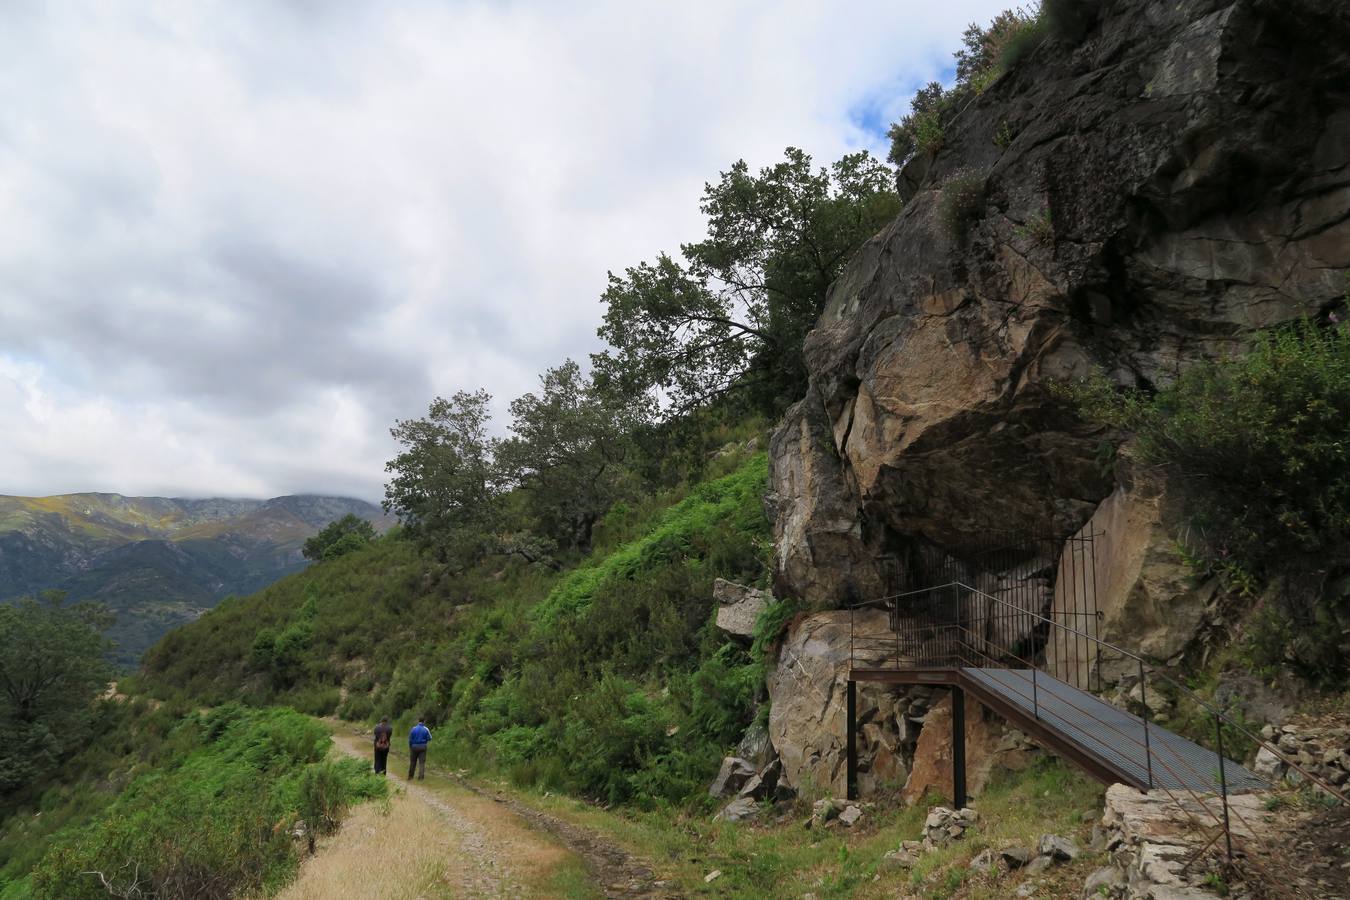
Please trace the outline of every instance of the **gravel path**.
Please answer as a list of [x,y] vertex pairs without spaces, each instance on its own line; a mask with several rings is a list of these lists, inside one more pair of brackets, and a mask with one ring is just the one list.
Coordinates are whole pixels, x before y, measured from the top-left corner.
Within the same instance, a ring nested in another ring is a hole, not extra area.
[[[494,793],[428,766],[436,787],[405,780],[398,770],[403,759],[390,758],[389,779],[407,790],[409,796],[435,810],[454,834],[461,851],[444,878],[466,897],[523,897],[530,874],[542,865],[553,865],[570,850],[582,859],[605,897],[667,898],[676,896],[667,886],[656,881],[650,865],[585,828],[530,807],[506,795]],[[368,736],[338,732],[333,740],[345,754],[369,760]]]

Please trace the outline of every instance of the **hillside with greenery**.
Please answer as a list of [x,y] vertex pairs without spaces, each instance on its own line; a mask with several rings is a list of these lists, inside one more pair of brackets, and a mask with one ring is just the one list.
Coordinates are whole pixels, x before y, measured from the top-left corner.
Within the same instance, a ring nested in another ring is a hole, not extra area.
[[[510,774],[519,783],[642,808],[695,805],[724,754],[763,708],[763,646],[734,643],[713,624],[715,578],[767,586],[772,533],[763,503],[767,476],[766,437],[771,418],[803,389],[800,346],[842,264],[898,209],[889,170],[863,152],[818,170],[802,152],[790,149],[784,162],[755,173],[736,163],[705,194],[708,236],[613,280],[605,298],[611,349],[593,359],[590,374],[570,359],[542,373],[538,390],[514,399],[506,437],[492,429],[487,391],[462,391],[431,401],[426,418],[396,422],[385,506],[402,524],[384,536],[348,515],[296,546],[315,564],[251,595],[232,598],[170,633],[144,655],[141,674],[118,681],[127,703],[92,699],[109,670],[92,660],[89,678],[68,690],[69,730],[84,751],[53,739],[53,729],[15,705],[7,714],[45,753],[42,771],[20,769],[16,753],[1,814],[9,815],[2,859],[9,897],[62,896],[58,884],[77,870],[125,878],[110,852],[134,862],[170,896],[182,896],[183,873],[220,872],[232,889],[269,889],[293,862],[282,841],[235,847],[228,836],[292,814],[302,773],[322,764],[315,735],[284,709],[367,724],[385,714],[405,729],[420,714],[439,732],[438,760]],[[51,615],[80,618],[82,659],[106,649],[107,611],[50,595]],[[228,794],[221,823],[193,822],[189,812]],[[783,605],[766,618],[766,638],[786,619]],[[198,522],[181,533],[193,540],[211,537]],[[186,543],[158,549],[168,557],[187,554]],[[14,615],[36,616],[40,605],[26,601]],[[271,731],[277,723],[296,733],[281,741]],[[244,789],[249,770],[267,775]],[[131,557],[155,551],[132,543]],[[79,890],[99,885],[86,874]]]
[[[240,698],[259,705],[284,704],[319,716],[333,713],[365,723],[386,714],[407,725],[419,713],[444,730],[459,759],[487,758],[529,780],[612,800],[684,800],[708,776],[751,718],[762,674],[748,650],[730,642],[713,625],[712,581],[717,577],[766,584],[769,529],[761,507],[767,463],[762,452],[734,451],[718,458],[703,481],[649,498],[645,509],[619,503],[595,525],[595,549],[561,573],[521,560],[496,558],[465,573],[427,570],[413,543],[398,534],[286,579],[254,596],[227,601],[203,619],[174,632],[147,654],[139,687],[167,698],[190,697],[210,704]],[[594,760],[582,770],[557,763],[568,758]]]
[[376,506],[359,500],[304,495],[255,500],[125,497],[113,494],[70,494],[50,497],[0,496],[0,604],[49,590],[62,590],[71,600],[99,602],[114,615],[107,633],[109,659],[120,668],[134,668],[144,650],[173,628],[195,618],[227,596],[249,594],[306,565],[305,543],[331,522],[348,516],[386,528],[393,523]]
[[[746,733],[769,718],[766,678],[781,636],[806,608],[794,599],[769,600],[747,640],[716,627],[715,580],[768,589],[774,580],[773,505],[802,499],[770,494],[770,433],[792,403],[816,388],[807,338],[841,272],[902,209],[896,169],[861,152],[821,166],[791,147],[781,161],[756,171],[737,161],[704,188],[705,234],[611,273],[603,294],[602,353],[545,367],[534,390],[510,400],[506,422],[493,422],[493,396],[472,385],[429,399],[425,416],[392,422],[384,512],[399,524],[383,533],[359,513],[279,527],[254,558],[211,511],[155,536],[150,508],[118,521],[94,508],[73,526],[34,508],[0,504],[10,534],[81,532],[99,544],[99,563],[67,573],[62,588],[0,605],[0,729],[0,898],[272,896],[353,804],[387,794],[362,762],[330,760],[330,729],[362,732],[387,715],[400,738],[419,717],[435,731],[433,783],[455,770],[493,784],[494,800],[520,799],[651,854],[690,891],[757,898],[762,895],[1004,897],[1015,874],[993,855],[1052,831],[1095,846],[1039,883],[1060,896],[1081,896],[1085,876],[1112,863],[1094,828],[1103,789],[1066,764],[1018,745],[1027,767],[998,772],[979,796],[981,821],[962,842],[933,848],[898,872],[894,850],[919,832],[930,802],[868,806],[860,829],[802,823],[812,812],[811,783],[745,828],[714,819],[707,785]],[[1350,478],[1350,338],[1330,306],[1314,319],[1240,334],[1230,355],[1195,356],[1168,383],[1047,377],[1033,387],[1059,404],[1045,428],[1073,419],[1101,444],[1094,468],[1166,483],[1185,529],[1169,552],[1216,585],[1211,643],[1166,660],[1169,671],[1211,700],[1224,667],[1296,683],[1327,710],[1344,706],[1350,626]],[[1044,45],[1069,54],[1096,13],[1068,0],[1004,15],[965,34],[953,85],[929,84],[890,133],[894,165],[937,155],[969,106]],[[988,201],[985,178],[962,170],[931,190],[927,239],[964,248]],[[249,592],[207,600],[193,579],[240,559]],[[110,637],[130,647],[160,626],[176,625],[143,653],[138,671],[120,678],[107,660]],[[1049,207],[1014,232],[1029,256],[1055,249]],[[986,362],[996,352],[953,324],[940,343]],[[802,436],[837,469],[839,423]],[[1174,708],[1153,720],[1185,733],[1210,727],[1168,696]],[[264,586],[265,561],[283,552],[310,564]],[[1000,466],[951,454],[955,465],[994,486]],[[896,531],[890,553],[949,550]],[[992,405],[966,417],[991,434],[1005,425]],[[949,452],[955,431],[915,443],[931,457]],[[865,420],[854,405],[845,425],[884,433],[896,421]],[[1004,119],[981,146],[1004,151],[1015,138]],[[860,520],[831,527],[870,529],[877,507],[857,503]],[[1254,755],[1256,746],[1219,730],[1231,753]],[[141,631],[116,631],[111,614],[130,610]],[[199,616],[177,615],[174,601],[214,607]],[[956,289],[939,301],[978,305]],[[870,353],[894,335],[858,341]],[[858,380],[846,367],[820,377]],[[941,385],[944,364],[922,376]],[[930,767],[951,763],[930,750]]]

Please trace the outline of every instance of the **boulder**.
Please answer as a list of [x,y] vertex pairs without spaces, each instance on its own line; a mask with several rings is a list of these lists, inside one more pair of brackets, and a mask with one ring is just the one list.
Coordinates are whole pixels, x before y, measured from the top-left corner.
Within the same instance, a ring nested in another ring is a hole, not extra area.
[[736,749],[735,755],[749,762],[757,768],[761,768],[769,764],[774,757],[773,745],[770,739],[767,727],[756,722],[747,728]]
[[971,861],[968,867],[970,870],[986,874],[994,874],[1001,870],[998,855],[991,849],[985,849],[976,855]]
[[853,827],[862,817],[862,811],[857,805],[848,805],[838,816],[838,821],[846,827]]
[[760,614],[769,605],[771,598],[766,592],[718,578],[714,580],[713,596],[718,605],[716,616],[716,625],[728,633],[739,637],[752,638],[755,624]]
[[714,818],[718,820],[737,823],[753,820],[759,815],[760,808],[753,798],[747,797],[738,797],[725,806]]
[[716,798],[735,794],[745,785],[747,781],[756,775],[756,768],[745,760],[735,757],[725,757],[718,774],[708,789],[709,795]]
[[[777,665],[767,678],[770,701],[769,737],[782,762],[782,784],[810,795],[846,794],[847,682],[850,667],[851,627],[856,618],[850,612],[838,610],[802,616],[791,625],[779,649]],[[882,685],[862,683],[857,686],[857,713],[859,725],[859,786],[862,797],[870,796],[886,784],[902,784],[908,772],[898,725],[900,715],[893,691]],[[858,610],[855,623],[861,633],[888,630],[886,613],[878,610]]]
[[913,852],[904,848],[900,848],[886,852],[883,856],[879,867],[884,871],[908,870],[918,863],[918,856]]
[[748,780],[738,793],[740,797],[749,797],[755,800],[767,800],[774,797],[781,773],[781,764],[779,760],[774,760],[762,770]]
[[924,822],[922,846],[926,849],[939,847],[963,838],[966,830],[978,821],[978,815],[973,809],[965,808],[956,811],[945,807],[933,807]]
[[[1163,497],[1142,488],[1120,488],[1104,500],[1074,538],[1093,535],[1093,558],[1078,560],[1084,579],[1093,584],[1100,640],[1131,649],[1149,658],[1167,660],[1177,657],[1195,638],[1218,587],[1217,579],[1198,579],[1177,553],[1175,517],[1166,513]],[[1080,685],[1088,685],[1088,673],[1096,671],[1098,646],[1086,641],[1051,641],[1048,670],[1068,674],[1067,680]],[[1070,627],[1078,627],[1089,611],[1084,592],[1060,585],[1056,587],[1055,607],[1057,620]],[[1100,661],[1103,678],[1111,683],[1138,674],[1133,663],[1109,653]],[[1083,554],[1081,541],[1071,539],[1063,552]],[[1145,694],[1151,706],[1162,702],[1162,696]]]
[[1058,835],[1042,835],[1038,845],[1039,855],[1048,857],[1057,862],[1066,862],[1077,858],[1079,851],[1073,841]]
[[1084,881],[1083,898],[1117,897],[1124,896],[1127,883],[1126,875],[1119,869],[1114,866],[1106,866],[1095,871]]
[[1285,773],[1287,766],[1279,756],[1267,747],[1263,746],[1258,749],[1252,771],[1259,776],[1274,784],[1278,783]]
[[1000,858],[1003,864],[1010,870],[1019,869],[1027,865],[1035,855],[1028,847],[1007,847],[1000,851]]

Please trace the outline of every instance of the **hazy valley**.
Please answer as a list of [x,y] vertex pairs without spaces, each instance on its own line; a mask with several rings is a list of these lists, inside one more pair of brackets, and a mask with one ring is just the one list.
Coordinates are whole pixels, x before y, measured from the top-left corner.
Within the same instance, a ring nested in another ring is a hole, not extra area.
[[70,601],[91,600],[105,604],[118,617],[107,636],[117,644],[111,656],[118,665],[134,665],[143,651],[173,627],[193,620],[228,596],[250,594],[307,564],[301,553],[304,542],[329,523],[349,513],[370,521],[382,532],[392,523],[377,505],[355,499],[299,495],[260,500],[133,497],[102,493],[82,493],[43,497],[0,496],[0,603],[50,590],[66,591]]

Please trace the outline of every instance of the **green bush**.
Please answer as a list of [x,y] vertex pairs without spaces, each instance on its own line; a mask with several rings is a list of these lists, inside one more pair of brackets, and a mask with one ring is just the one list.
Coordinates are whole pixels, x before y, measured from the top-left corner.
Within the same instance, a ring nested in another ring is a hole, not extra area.
[[898,167],[903,167],[916,152],[935,154],[943,145],[946,123],[955,115],[957,103],[963,93],[957,90],[948,91],[939,83],[933,82],[919,91],[911,102],[911,111],[898,122],[891,125],[888,134],[891,143],[888,160]]
[[983,211],[985,195],[985,178],[978,173],[962,172],[951,177],[942,187],[938,210],[939,221],[944,230],[953,240],[964,242],[973,223],[979,219]]
[[297,813],[306,824],[310,834],[331,834],[337,830],[352,800],[351,772],[342,770],[344,765],[349,769],[354,762],[363,773],[366,767],[362,761],[348,759],[338,763],[324,762],[306,768],[299,780]]
[[330,827],[348,802],[382,793],[386,786],[359,761],[322,762],[330,743],[325,729],[291,710],[247,710],[233,705],[185,717],[168,736],[172,749],[139,774],[86,823],[73,824],[55,835],[31,876],[33,897],[67,900],[112,896],[137,896],[222,898],[244,893],[269,893],[291,874],[296,862],[289,834],[295,817],[312,817],[322,827]]
[[1342,639],[1347,600],[1337,584],[1350,562],[1350,344],[1350,334],[1342,327],[1321,327],[1307,320],[1256,334],[1249,352],[1191,366],[1173,383],[1152,394],[1136,391],[1118,392],[1102,378],[1081,383],[1069,391],[1089,418],[1123,429],[1134,436],[1132,456],[1169,474],[1169,485],[1183,498],[1192,524],[1183,544],[1200,566],[1225,574],[1229,582],[1253,594],[1259,585],[1279,582],[1282,607],[1278,618],[1306,639],[1320,637],[1317,649],[1304,645],[1310,657],[1299,664],[1322,677],[1343,674],[1347,667]]
[[375,708],[372,698],[367,694],[353,693],[337,707],[336,714],[341,719],[354,722],[367,720],[373,716]]
[[1016,23],[1002,40],[999,46],[995,66],[996,70],[1000,72],[1010,71],[1031,54],[1047,37],[1047,26],[1043,15],[1017,17]]

